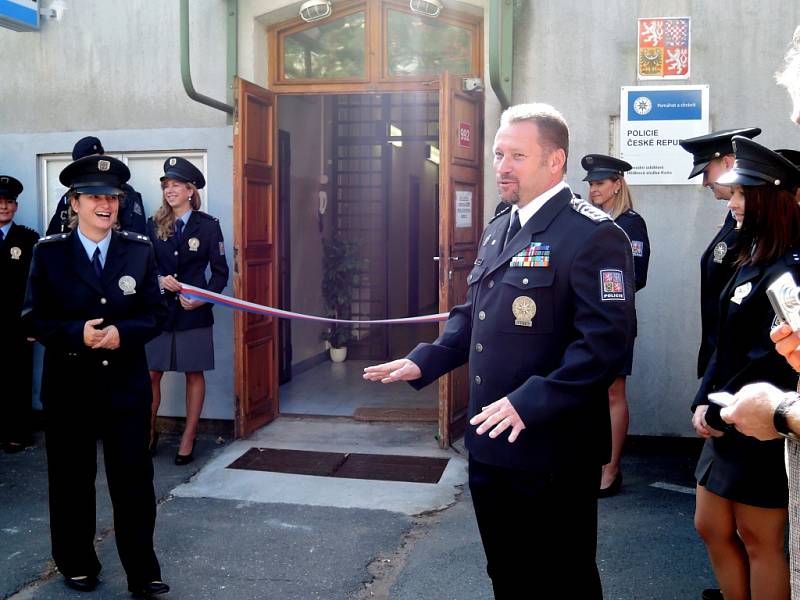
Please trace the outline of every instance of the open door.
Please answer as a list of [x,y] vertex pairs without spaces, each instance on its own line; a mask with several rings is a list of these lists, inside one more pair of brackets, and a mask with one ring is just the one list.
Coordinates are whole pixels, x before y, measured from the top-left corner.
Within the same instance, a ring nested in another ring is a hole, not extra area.
[[[475,260],[482,227],[483,203],[482,193],[483,117],[483,95],[479,92],[466,92],[462,90],[462,78],[445,73],[442,77],[440,91],[440,160],[439,183],[440,192],[439,269],[439,312],[449,311],[453,306],[465,301],[467,288],[466,280]],[[468,368],[466,365],[439,379],[439,445],[444,448],[464,433],[469,395]]]
[[[263,305],[277,306],[276,221],[276,196],[274,114],[274,95],[269,91],[244,80],[236,78],[236,109],[234,125],[234,289],[236,297]],[[277,318],[236,311],[234,318],[234,381],[236,413],[235,437],[243,437],[276,418],[278,407]]]

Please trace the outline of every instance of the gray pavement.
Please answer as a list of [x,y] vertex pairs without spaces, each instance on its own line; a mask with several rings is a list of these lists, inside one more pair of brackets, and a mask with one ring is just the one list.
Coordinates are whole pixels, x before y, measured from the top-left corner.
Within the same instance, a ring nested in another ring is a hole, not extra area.
[[[155,463],[159,503],[156,544],[165,580],[173,587],[166,599],[198,599],[365,600],[369,598],[395,600],[486,600],[492,597],[468,490],[464,484],[463,449],[443,452],[435,446],[430,425],[356,424],[349,420],[281,419],[244,441],[218,443],[213,435],[200,436],[195,463],[183,468],[171,464],[178,441],[177,435],[164,435]],[[598,558],[606,599],[693,599],[714,583],[704,549],[691,524],[695,498],[690,493],[696,448],[677,443],[653,450],[650,444],[633,443],[623,462],[625,477],[622,495],[601,501]],[[110,507],[100,458],[98,462],[98,553],[103,564],[102,584],[94,594],[79,594],[66,588],[50,562],[45,460],[41,437],[36,447],[18,455],[0,454],[0,598],[128,598],[124,575],[116,555]],[[222,467],[252,446],[450,456],[446,481],[436,485],[351,482],[357,493],[349,494],[325,478],[286,475],[280,482],[271,474],[242,472],[239,481]],[[569,598],[569,582],[565,582],[565,598]],[[393,494],[409,501],[389,500]]]

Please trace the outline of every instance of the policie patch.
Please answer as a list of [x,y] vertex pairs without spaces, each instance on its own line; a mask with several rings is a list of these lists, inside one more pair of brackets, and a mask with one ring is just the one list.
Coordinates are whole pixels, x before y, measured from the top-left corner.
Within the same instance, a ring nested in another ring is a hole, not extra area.
[[633,257],[643,257],[643,242],[641,241],[632,240],[631,242]]
[[616,269],[600,269],[601,301],[626,301],[623,271]]

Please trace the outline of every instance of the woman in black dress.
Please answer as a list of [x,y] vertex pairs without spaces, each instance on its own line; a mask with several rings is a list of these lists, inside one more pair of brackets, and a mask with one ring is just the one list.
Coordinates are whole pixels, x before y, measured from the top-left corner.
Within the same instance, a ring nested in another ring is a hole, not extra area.
[[[592,204],[607,213],[626,233],[630,239],[634,262],[636,292],[646,285],[650,253],[650,245],[645,222],[641,215],[634,211],[631,194],[623,174],[632,168],[628,162],[610,156],[595,154],[590,154],[583,157],[581,163],[587,174],[584,180],[590,183],[590,200]],[[609,497],[618,493],[622,483],[622,474],[620,468],[620,461],[629,425],[629,412],[626,394],[626,377],[632,373],[633,345],[631,345],[625,367],[608,389],[611,423],[611,440],[612,446],[610,462],[604,466],[599,491],[599,497]]]
[[746,137],[733,137],[736,158],[733,169],[719,178],[717,184],[732,186],[733,194],[727,206],[742,224],[734,251],[736,271],[720,296],[717,343],[692,406],[694,427],[706,441],[696,469],[697,491],[695,525],[707,547],[712,566],[726,600],[754,598],[789,599],[789,572],[784,550],[784,532],[787,520],[788,493],[782,440],[760,441],[743,435],[720,420],[718,405],[709,403],[708,394],[712,392],[735,392],[748,383],[767,382],[784,389],[792,389],[798,380],[794,371],[775,350],[768,333],[778,320],[765,292],[768,286],[787,271],[800,280],[800,210],[793,196],[800,182],[800,172],[786,159]]
[[115,230],[122,187],[129,177],[128,167],[115,158],[94,155],[73,162],[60,173],[60,180],[68,189],[71,232],[45,237],[35,246],[23,312],[25,326],[45,348],[41,393],[46,419],[45,434],[48,468],[51,538],[53,558],[68,587],[86,592],[96,588],[101,567],[95,551],[95,488],[97,439],[102,440],[106,475],[114,513],[114,536],[131,593],[146,597],[168,592],[170,587],[161,581],[160,567],[152,545],[156,513],[152,463],[148,448],[151,394],[144,344],[157,335],[166,313],[158,283],[152,245],[144,235]]
[[[161,397],[161,379],[165,371],[184,372],[186,380],[186,423],[180,445],[175,457],[175,464],[183,465],[193,461],[194,442],[205,396],[205,371],[214,369],[213,327],[212,306],[202,301],[188,298],[179,293],[183,283],[221,293],[227,283],[228,271],[221,228],[217,219],[199,210],[201,203],[199,190],[206,186],[202,172],[186,159],[179,157],[169,157],[164,164],[164,175],[161,179],[163,194],[162,205],[148,221],[147,230],[154,247],[161,285],[166,293],[169,315],[162,334],[147,345],[147,356],[150,369],[153,399],[151,429],[151,451],[155,450],[157,439],[155,423]],[[206,270],[210,266],[211,278],[206,280]]]

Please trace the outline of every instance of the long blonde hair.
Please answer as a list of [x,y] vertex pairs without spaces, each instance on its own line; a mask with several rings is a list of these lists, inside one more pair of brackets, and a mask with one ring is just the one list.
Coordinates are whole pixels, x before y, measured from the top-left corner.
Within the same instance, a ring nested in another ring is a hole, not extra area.
[[632,197],[630,191],[624,176],[616,175],[609,178],[613,181],[619,181],[621,185],[619,193],[614,194],[611,213],[609,214],[614,221],[622,214],[633,207]]
[[[165,199],[164,192],[165,184],[162,180],[162,204],[153,215],[153,220],[156,227],[156,234],[159,239],[165,241],[174,234],[176,217],[172,209]],[[191,192],[190,201],[190,205],[193,210],[199,210],[201,205],[200,191],[192,184],[187,182],[182,182]]]

